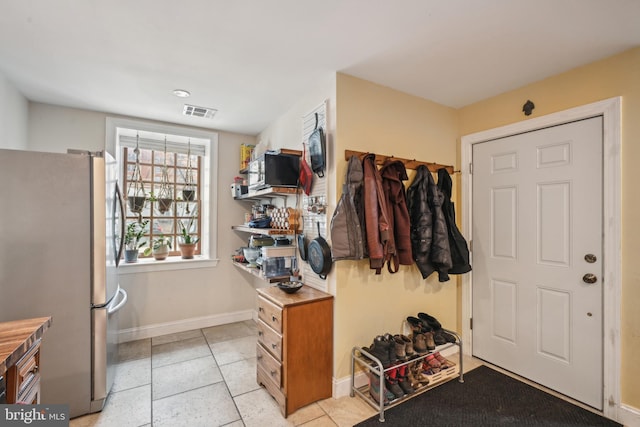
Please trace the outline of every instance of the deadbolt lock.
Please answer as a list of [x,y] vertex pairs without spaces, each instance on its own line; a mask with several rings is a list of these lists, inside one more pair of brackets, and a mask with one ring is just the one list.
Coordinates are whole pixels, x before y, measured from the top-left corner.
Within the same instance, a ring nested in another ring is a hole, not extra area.
[[588,263],[594,263],[597,261],[597,257],[593,254],[586,254],[584,257],[585,261]]
[[583,281],[588,284],[592,284],[596,282],[597,281],[597,277],[594,274],[588,273],[583,276]]

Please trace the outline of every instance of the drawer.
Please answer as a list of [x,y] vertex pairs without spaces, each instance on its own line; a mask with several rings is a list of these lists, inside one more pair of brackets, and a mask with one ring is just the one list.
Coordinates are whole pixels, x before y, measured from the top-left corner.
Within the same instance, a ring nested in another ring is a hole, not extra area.
[[27,404],[40,404],[40,377],[39,375],[33,380],[28,383],[29,386],[22,391],[20,395],[18,395],[17,402]]
[[258,334],[258,340],[277,360],[282,361],[282,337],[278,334],[261,320],[258,320],[257,324]]
[[264,349],[261,344],[257,344],[257,365],[262,369],[268,374],[267,376],[272,383],[279,388],[282,386],[281,378],[282,367],[280,362],[270,355],[268,351]]
[[258,297],[258,317],[277,332],[282,332],[282,309],[274,304],[261,297]]
[[14,382],[12,385],[12,395],[16,396],[16,401],[21,401],[21,398],[24,397],[26,391],[34,384],[39,384],[40,377],[39,373],[40,347],[38,342],[11,368],[14,370]]
[[259,365],[257,367],[257,380],[258,384],[262,384],[273,398],[277,402],[282,414],[286,418],[288,414],[286,412],[286,397],[280,388],[275,385],[270,379],[270,375]]

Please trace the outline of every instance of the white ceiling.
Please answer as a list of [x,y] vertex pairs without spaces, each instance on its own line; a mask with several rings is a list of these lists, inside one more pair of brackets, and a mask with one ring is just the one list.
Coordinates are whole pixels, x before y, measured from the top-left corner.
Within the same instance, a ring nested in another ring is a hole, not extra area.
[[[28,100],[255,135],[299,100],[309,86],[340,71],[452,107],[460,107],[558,73],[640,45],[640,0],[222,0],[0,0],[0,71]],[[183,102],[219,110],[213,120],[182,116]],[[174,88],[188,89],[193,95],[185,101],[171,94]]]

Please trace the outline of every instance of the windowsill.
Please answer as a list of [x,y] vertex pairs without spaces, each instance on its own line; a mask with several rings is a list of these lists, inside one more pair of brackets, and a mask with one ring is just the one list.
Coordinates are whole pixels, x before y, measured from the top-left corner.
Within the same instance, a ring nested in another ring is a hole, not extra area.
[[196,269],[213,267],[217,266],[219,260],[207,258],[201,256],[197,256],[192,259],[183,259],[179,256],[173,256],[161,261],[157,261],[152,258],[141,258],[135,263],[127,263],[123,261],[119,264],[118,271],[118,275],[148,272],[167,271],[173,270]]

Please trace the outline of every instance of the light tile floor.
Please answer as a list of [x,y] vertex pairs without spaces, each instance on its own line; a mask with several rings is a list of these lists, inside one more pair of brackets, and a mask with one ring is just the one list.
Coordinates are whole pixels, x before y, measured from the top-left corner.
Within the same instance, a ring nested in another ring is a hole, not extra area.
[[330,398],[302,408],[284,419],[275,401],[256,381],[256,341],[257,333],[255,322],[251,320],[120,344],[120,359],[112,391],[102,412],[72,419],[70,427],[156,427],[169,426],[173,427],[224,426],[240,427],[306,426],[310,427],[337,426],[351,426],[376,414],[375,410],[360,398],[347,396],[336,399]]
[[[328,398],[300,409],[287,418],[283,418],[275,401],[256,381],[256,358],[257,330],[254,320],[245,321],[121,344],[119,350],[119,363],[112,391],[102,412],[72,419],[69,427],[209,427],[213,426],[250,427],[303,426],[309,427],[352,426],[374,415],[378,412],[358,397]],[[536,384],[497,368],[504,373],[596,413],[596,411]],[[478,359],[464,356],[464,373],[484,364]]]

